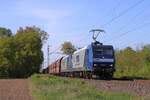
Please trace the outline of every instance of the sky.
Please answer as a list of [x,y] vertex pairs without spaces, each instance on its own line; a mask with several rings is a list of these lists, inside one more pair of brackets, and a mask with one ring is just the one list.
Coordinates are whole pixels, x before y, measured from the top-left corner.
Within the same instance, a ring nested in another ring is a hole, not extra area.
[[[77,47],[83,47],[89,44],[93,41],[92,38],[92,33],[88,33],[92,29],[101,29],[105,30],[105,33],[100,34],[97,40],[98,40],[105,44],[113,45],[117,49],[122,49],[128,46],[135,48],[137,48],[145,44],[150,44],[150,29],[149,31],[150,25],[150,0],[1,0],[0,15],[0,27],[3,27],[11,29],[14,35],[19,27],[32,26],[34,25],[44,30],[49,34],[49,38],[43,47],[44,55],[45,59],[44,63],[47,63],[47,45],[50,45],[50,52],[56,52],[60,50],[60,45],[65,41],[69,41],[73,43]],[[62,55],[58,54],[50,54],[50,63],[52,62]]]

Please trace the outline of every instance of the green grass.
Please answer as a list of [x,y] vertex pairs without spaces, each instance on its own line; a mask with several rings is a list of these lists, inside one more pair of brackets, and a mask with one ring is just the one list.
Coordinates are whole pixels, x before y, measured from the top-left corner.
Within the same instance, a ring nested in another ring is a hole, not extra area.
[[144,100],[141,98],[132,96],[127,94],[115,93],[111,93],[99,91],[97,90],[93,87],[85,83],[83,80],[79,79],[74,79],[62,77],[51,76],[45,75],[41,75],[35,74],[29,78],[30,88],[32,95],[35,100]]

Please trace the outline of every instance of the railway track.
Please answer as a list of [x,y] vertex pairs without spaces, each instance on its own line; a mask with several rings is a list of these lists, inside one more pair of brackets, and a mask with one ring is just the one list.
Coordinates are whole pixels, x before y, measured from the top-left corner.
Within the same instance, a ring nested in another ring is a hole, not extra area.
[[[93,78],[89,79],[79,78],[80,79],[87,83],[88,84],[93,86],[97,89],[101,91],[112,92],[120,93],[124,93],[135,96],[141,96],[145,98],[147,99],[145,100],[150,100],[150,80],[146,79],[138,78],[114,78],[111,80],[104,80],[97,78]],[[72,77],[67,77],[70,78],[74,78]],[[79,77],[74,77],[77,78]]]
[[125,80],[121,79],[105,80],[89,79],[83,79],[84,81],[93,86],[97,88],[96,89],[103,91],[115,92],[120,93],[125,93],[136,96],[140,96],[150,99],[150,80],[127,80],[127,79]]

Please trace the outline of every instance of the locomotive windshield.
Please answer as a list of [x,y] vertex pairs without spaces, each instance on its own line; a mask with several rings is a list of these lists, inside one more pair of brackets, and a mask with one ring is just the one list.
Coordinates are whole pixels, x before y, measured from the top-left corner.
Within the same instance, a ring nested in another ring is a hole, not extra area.
[[94,46],[93,50],[93,54],[94,58],[100,57],[103,56],[107,56],[112,57],[113,55],[113,48],[109,46]]

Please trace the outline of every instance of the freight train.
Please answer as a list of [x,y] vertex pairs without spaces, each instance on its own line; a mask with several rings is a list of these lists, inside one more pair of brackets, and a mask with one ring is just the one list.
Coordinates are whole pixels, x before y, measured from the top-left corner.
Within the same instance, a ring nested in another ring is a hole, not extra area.
[[44,70],[50,74],[64,76],[76,77],[91,78],[94,76],[101,78],[107,79],[111,79],[112,78],[115,71],[115,59],[114,50],[112,45],[104,45],[101,43],[97,41],[95,42],[93,42],[89,45],[83,48],[76,51],[71,55],[70,55],[63,57],[62,57],[51,64]]

